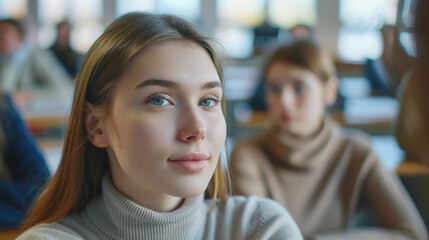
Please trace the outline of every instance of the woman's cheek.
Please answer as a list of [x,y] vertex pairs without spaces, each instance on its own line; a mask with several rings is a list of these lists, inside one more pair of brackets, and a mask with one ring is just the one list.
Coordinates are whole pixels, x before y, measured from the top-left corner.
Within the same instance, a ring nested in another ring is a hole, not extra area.
[[217,149],[222,147],[224,145],[226,138],[226,123],[222,113],[218,113],[220,114],[214,117],[210,117],[206,118],[206,122],[205,124],[207,128],[207,133],[206,140],[208,140],[212,146],[212,148],[217,150]]
[[[211,131],[215,138],[213,138],[219,140],[217,141],[223,144],[225,142],[226,138],[226,123],[224,118],[223,115],[218,118],[215,123],[215,126],[212,127],[213,131]],[[211,128],[209,124],[208,126],[209,130]]]
[[276,102],[276,98],[272,96],[269,95],[267,98],[267,106],[269,110],[274,111],[278,108],[278,104]]
[[305,99],[304,99],[303,103],[303,107],[306,111],[305,110],[305,115],[309,118],[317,119],[323,117],[321,116],[324,111],[325,107],[321,99],[315,96],[313,96]]

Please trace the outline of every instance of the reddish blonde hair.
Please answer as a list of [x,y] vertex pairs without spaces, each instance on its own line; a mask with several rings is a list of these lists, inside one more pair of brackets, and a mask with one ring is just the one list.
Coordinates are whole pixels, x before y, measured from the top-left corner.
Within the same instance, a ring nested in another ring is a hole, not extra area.
[[[84,60],[82,67],[77,77],[77,84],[71,113],[66,134],[61,162],[55,174],[35,204],[31,213],[23,225],[22,230],[25,230],[37,224],[57,221],[83,208],[97,195],[101,193],[101,182],[102,176],[108,169],[108,160],[106,150],[95,147],[90,143],[85,125],[87,106],[88,102],[102,110],[104,118],[108,115],[111,104],[113,86],[127,67],[139,53],[150,47],[167,41],[186,40],[195,42],[208,52],[217,70],[221,81],[223,76],[222,68],[217,55],[211,45],[211,39],[204,37],[194,25],[180,18],[168,15],[157,15],[146,13],[130,13],[118,19],[111,24],[92,46]],[[227,192],[227,179],[219,161],[208,188],[208,195],[213,197],[213,204],[218,195],[222,202],[226,202]]]

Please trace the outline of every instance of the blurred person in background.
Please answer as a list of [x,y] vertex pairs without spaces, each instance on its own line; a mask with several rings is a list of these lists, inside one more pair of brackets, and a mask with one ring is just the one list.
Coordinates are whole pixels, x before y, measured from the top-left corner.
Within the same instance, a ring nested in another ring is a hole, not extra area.
[[71,92],[72,87],[72,83],[69,76],[65,70],[50,52],[33,48],[24,42],[24,30],[18,21],[11,19],[2,19],[0,22],[0,91],[12,94],[17,99],[25,101],[31,101],[34,99],[58,99]]
[[396,30],[394,26],[386,26],[388,25],[382,27],[381,31],[383,44],[383,49],[381,57],[375,60],[371,59],[367,59],[364,66],[365,76],[369,81],[371,83],[374,94],[381,95],[395,96],[396,92],[396,88],[395,83],[399,81],[395,79],[400,78],[395,70],[394,64],[393,53],[395,38]]
[[278,40],[278,36],[280,29],[277,27],[275,27],[266,20],[263,23],[257,27],[253,29],[254,36],[253,49],[253,56],[257,56],[265,54],[271,50],[271,51],[277,47],[279,43]]
[[[375,152],[370,146],[368,136],[356,130],[341,129],[328,115],[326,108],[335,102],[337,95],[337,83],[333,62],[310,42],[298,42],[288,46],[280,48],[271,55],[263,71],[267,87],[267,104],[272,122],[270,130],[252,138],[237,143],[232,153],[231,164],[232,193],[236,195],[253,195],[272,198],[288,209],[296,221],[306,239],[393,239],[426,240],[426,230],[412,201],[397,177],[385,170]],[[363,206],[368,209],[375,223],[353,224]]]
[[429,16],[427,12],[429,8],[429,1],[425,0],[421,0],[417,2],[415,25],[412,31],[415,36],[415,43],[417,56],[415,59],[415,64],[409,75],[406,75],[402,81],[399,89],[400,109],[395,129],[395,135],[401,148],[406,152],[406,159],[404,164],[413,164],[420,173],[412,175],[402,177],[405,184],[414,198],[427,227],[429,227],[429,191],[428,187],[429,177],[428,171],[422,171],[429,168],[429,93],[428,95],[429,83],[428,79],[429,73],[429,30],[428,26],[429,20]]
[[[304,24],[297,24],[292,27],[286,31],[280,30],[276,35],[277,40],[276,44],[271,44],[270,49],[266,49],[263,53],[264,55],[268,55],[274,51],[274,50],[280,46],[289,45],[294,43],[303,41],[306,42],[314,42],[314,38],[315,39],[312,27]],[[251,108],[255,111],[266,111],[267,109],[265,98],[266,89],[263,79],[260,79],[256,88],[249,102]],[[261,41],[260,46],[264,43]]]
[[305,41],[314,42],[314,36],[313,29],[311,26],[304,24],[296,24],[288,30],[289,36],[289,44],[300,41]]
[[395,130],[395,134],[399,144],[405,150],[408,159],[414,160],[429,165],[429,96],[428,92],[429,86],[429,68],[429,31],[428,26],[429,20],[429,16],[426,11],[429,9],[429,1],[420,0],[417,4],[417,10],[414,30],[415,34],[417,55],[414,68],[409,75],[404,78],[400,86],[400,96],[401,106]]
[[11,98],[2,94],[0,97],[0,214],[0,230],[19,226],[23,220],[34,198],[50,175],[46,163],[33,138],[29,133],[20,116],[13,106]]
[[55,42],[50,48],[50,49],[67,70],[70,76],[73,78],[78,74],[80,62],[78,54],[71,48],[69,40],[70,38],[70,29],[71,27],[68,21],[62,21],[56,25],[57,30],[57,37]]

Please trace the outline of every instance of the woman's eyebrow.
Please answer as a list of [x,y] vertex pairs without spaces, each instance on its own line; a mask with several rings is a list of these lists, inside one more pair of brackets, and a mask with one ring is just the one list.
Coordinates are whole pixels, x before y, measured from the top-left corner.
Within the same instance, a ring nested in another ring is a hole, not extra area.
[[222,88],[222,86],[221,82],[217,81],[211,81],[213,82],[208,82],[204,83],[201,87],[201,89],[210,89],[215,88],[217,87]]
[[[136,89],[139,88],[152,85],[160,86],[168,88],[178,89],[180,84],[174,81],[159,79],[147,79],[136,86]],[[217,81],[210,81],[212,82],[207,82],[202,84],[201,89],[210,89],[215,88],[217,87],[222,88],[222,86],[221,82]]]
[[136,86],[136,90],[137,88],[141,88],[147,86],[153,85],[160,86],[168,88],[172,88],[176,89],[179,88],[179,84],[176,82],[168,80],[158,79],[148,79],[146,80],[145,80]]

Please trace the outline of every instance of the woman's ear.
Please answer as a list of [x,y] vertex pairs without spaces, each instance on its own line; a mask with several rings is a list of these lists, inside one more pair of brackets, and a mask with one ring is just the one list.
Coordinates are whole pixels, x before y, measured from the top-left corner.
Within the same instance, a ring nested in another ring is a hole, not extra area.
[[106,138],[106,136],[102,128],[101,127],[101,120],[100,114],[96,111],[94,106],[89,103],[87,103],[86,108],[86,113],[85,126],[88,133],[88,137],[92,144],[100,148],[104,148],[108,146],[108,142]]
[[330,106],[334,104],[337,98],[338,92],[338,79],[335,77],[331,77],[324,85],[324,92],[325,90],[324,97],[325,105],[328,106]]

